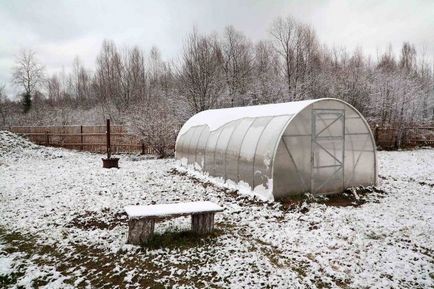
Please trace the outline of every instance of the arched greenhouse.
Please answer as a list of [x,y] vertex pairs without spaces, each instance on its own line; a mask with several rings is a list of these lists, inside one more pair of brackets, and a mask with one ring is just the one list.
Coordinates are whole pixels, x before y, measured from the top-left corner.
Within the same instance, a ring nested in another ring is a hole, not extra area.
[[365,119],[356,109],[344,101],[328,98],[313,100],[243,107],[209,110],[198,113],[189,119],[180,130],[176,144],[176,159],[181,161],[182,165],[191,167],[215,177],[219,177],[244,187],[248,185],[252,191],[270,198],[278,199],[306,192],[317,194],[338,193],[349,187],[372,185],[376,184],[376,154],[375,143],[370,129]]

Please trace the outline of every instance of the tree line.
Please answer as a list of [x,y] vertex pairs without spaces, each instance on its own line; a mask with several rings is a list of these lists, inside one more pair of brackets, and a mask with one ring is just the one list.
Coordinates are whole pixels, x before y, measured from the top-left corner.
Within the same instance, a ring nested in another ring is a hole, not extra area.
[[105,40],[96,59],[95,67],[91,70],[83,66],[78,58],[74,59],[72,71],[47,75],[43,65],[38,62],[36,52],[24,49],[17,58],[11,81],[22,92],[18,100],[8,100],[0,84],[0,104],[1,126],[30,125],[98,124],[109,118],[141,135],[148,144],[160,149],[173,143],[180,125],[192,115],[205,109],[283,102],[307,99],[329,97],[341,99],[356,107],[372,125],[399,127],[432,123],[434,116],[434,64],[429,62],[424,54],[418,54],[412,43],[404,42],[397,57],[390,46],[376,57],[364,55],[361,49],[350,52],[343,48],[331,48],[321,43],[312,27],[289,18],[277,18],[270,27],[268,39],[253,42],[232,26],[226,27],[222,33],[203,34],[194,29],[187,35],[182,51],[176,60],[164,61],[158,48],[154,46],[149,52],[136,47],[118,48],[113,41]]

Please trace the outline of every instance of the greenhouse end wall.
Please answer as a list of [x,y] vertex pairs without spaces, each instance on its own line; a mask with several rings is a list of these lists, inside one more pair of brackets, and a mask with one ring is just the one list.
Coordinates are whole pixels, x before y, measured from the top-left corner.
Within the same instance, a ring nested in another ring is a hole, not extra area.
[[363,117],[351,106],[343,101],[332,99],[319,99],[306,101],[205,111],[193,116],[181,129],[176,145],[176,157],[182,164],[207,173],[211,176],[217,177],[240,184],[249,186],[253,192],[257,191],[262,193],[268,190],[274,199],[282,198],[307,192],[318,194],[342,192],[347,187],[376,184],[376,157],[375,144],[370,129]]

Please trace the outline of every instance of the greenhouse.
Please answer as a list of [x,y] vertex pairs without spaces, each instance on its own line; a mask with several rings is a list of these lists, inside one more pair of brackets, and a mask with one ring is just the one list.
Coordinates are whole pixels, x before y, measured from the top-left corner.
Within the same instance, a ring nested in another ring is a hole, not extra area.
[[275,104],[209,110],[198,113],[189,119],[180,130],[176,143],[176,158],[183,165],[224,180],[225,182],[248,188],[255,193],[269,199],[279,199],[303,193],[324,194],[338,193],[349,187],[375,185],[376,181],[376,153],[375,142],[367,122],[355,108],[341,100],[328,98]]

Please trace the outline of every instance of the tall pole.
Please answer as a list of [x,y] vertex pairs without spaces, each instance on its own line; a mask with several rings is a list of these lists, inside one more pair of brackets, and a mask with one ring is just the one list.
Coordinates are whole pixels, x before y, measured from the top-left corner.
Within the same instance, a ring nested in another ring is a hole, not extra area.
[[81,144],[80,149],[82,152],[83,148],[83,139],[84,141],[83,136],[83,127],[81,124],[80,129],[80,140]]
[[118,164],[119,158],[111,158],[111,141],[110,136],[111,132],[110,127],[110,121],[111,120],[107,119],[106,124],[106,135],[107,153],[107,157],[106,159],[102,158],[103,164],[103,168],[119,168]]
[[107,119],[106,126],[107,126],[106,130],[107,144],[107,159],[110,159],[111,157],[111,152],[110,135],[110,119]]

